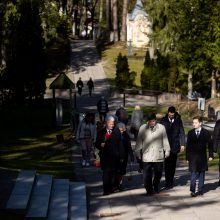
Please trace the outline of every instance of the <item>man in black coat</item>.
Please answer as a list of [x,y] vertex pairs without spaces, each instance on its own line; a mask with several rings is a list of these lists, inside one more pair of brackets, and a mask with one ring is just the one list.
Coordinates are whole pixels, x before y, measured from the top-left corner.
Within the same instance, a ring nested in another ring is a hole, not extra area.
[[214,151],[218,153],[219,157],[219,180],[218,184],[220,187],[220,119],[218,120],[217,120],[214,128],[213,137],[213,143]]
[[94,83],[91,77],[90,76],[89,82],[88,80],[87,84],[89,91],[89,96],[93,95],[92,94],[92,90],[94,90]]
[[97,109],[99,113],[100,120],[101,122],[105,121],[106,115],[107,114],[109,110],[108,105],[108,103],[104,96],[100,97],[102,98],[97,102]]
[[113,188],[114,176],[117,165],[117,155],[116,157],[117,151],[117,147],[116,145],[112,145],[113,140],[114,124],[115,118],[112,116],[108,116],[106,119],[106,126],[97,133],[97,136],[95,146],[99,151],[101,169],[103,170],[103,195],[107,195],[113,192]]
[[82,89],[84,85],[82,79],[81,81],[81,77],[80,76],[78,82],[77,80],[76,86],[78,89],[78,93],[81,97],[82,91]]
[[166,131],[168,138],[171,150],[170,155],[169,157],[165,158],[165,174],[166,188],[168,189],[173,187],[174,182],[174,178],[176,167],[177,158],[178,154],[181,151],[179,150],[184,151],[185,141],[185,135],[182,121],[180,116],[176,111],[175,107],[171,106],[168,109],[168,113],[161,119],[160,123],[165,126]]
[[[210,133],[206,130],[207,129],[202,128],[202,118],[199,116],[193,118],[193,125],[194,129],[190,130],[188,133],[187,141],[186,154],[186,160],[188,161],[189,165],[189,170],[191,173],[191,180],[190,187],[191,195],[192,197],[196,197],[198,195],[203,195],[203,190],[205,175],[205,171],[208,170],[207,153],[207,148],[208,146],[209,156],[209,160],[213,160],[213,147]],[[198,190],[197,194],[195,191],[196,187],[196,181],[198,178]]]

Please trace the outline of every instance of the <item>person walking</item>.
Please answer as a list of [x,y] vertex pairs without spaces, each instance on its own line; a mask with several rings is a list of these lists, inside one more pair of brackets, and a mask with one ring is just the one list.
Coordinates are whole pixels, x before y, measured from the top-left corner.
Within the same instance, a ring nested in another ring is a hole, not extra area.
[[100,121],[103,122],[105,121],[106,115],[108,112],[109,111],[107,99],[106,101],[104,96],[100,97],[102,98],[97,102],[97,109],[99,113]]
[[[164,158],[169,157],[170,153],[170,147],[167,136],[165,128],[162,124],[157,123],[156,116],[157,114],[153,113],[148,116],[148,122],[140,127],[137,139],[135,151],[139,159],[141,158],[140,151],[142,149],[143,167],[144,186],[146,190],[146,195],[152,195],[152,193],[159,193],[159,186],[162,174]],[[153,177],[153,181],[152,182],[152,177]]]
[[76,86],[78,89],[78,93],[81,97],[82,93],[82,89],[84,85],[82,79],[81,81],[81,77],[79,77],[79,79],[76,84]]
[[172,188],[174,184],[174,178],[176,167],[177,158],[180,151],[183,152],[185,148],[185,134],[181,117],[176,110],[174,106],[170,106],[166,115],[161,119],[160,123],[165,126],[166,131],[168,138],[171,150],[170,152],[170,156],[165,159],[165,175],[166,189]]
[[125,108],[121,105],[120,106],[116,111],[115,115],[117,116],[118,122],[121,122],[124,123],[126,126],[128,122],[128,114]]
[[143,112],[140,107],[139,105],[136,105],[133,112],[132,113],[131,120],[130,131],[133,135],[134,134],[135,141],[137,138],[138,132],[143,120]]
[[90,113],[87,113],[85,117],[82,121],[80,125],[78,127],[76,138],[79,143],[80,143],[82,155],[82,165],[83,167],[88,166],[86,167],[90,166],[90,159],[91,153],[93,146],[94,141],[95,143],[96,137],[96,126],[94,122],[94,114]]
[[220,119],[218,120],[217,120],[214,128],[213,137],[213,143],[214,151],[218,153],[219,159],[219,179],[218,186],[220,186]]
[[[130,128],[130,133],[134,135],[134,139],[136,142],[137,138],[138,132],[143,120],[143,112],[140,107],[139,105],[136,105],[133,112],[132,112]],[[137,158],[136,157],[137,162],[139,165],[139,167],[138,172],[141,173],[143,169],[143,165],[142,158],[141,159]],[[140,152],[141,154],[142,156],[142,151]]]
[[93,89],[94,91],[94,83],[91,77],[90,76],[89,82],[88,80],[87,84],[89,91],[89,95],[91,98],[92,92]]
[[112,134],[114,129],[114,125],[115,119],[113,116],[108,116],[106,119],[106,126],[97,133],[97,137],[96,139],[95,146],[99,151],[100,161],[100,165],[103,172],[102,181],[103,179],[103,195],[107,195],[113,192],[113,188],[114,176],[117,164],[117,146],[113,145],[112,142]]
[[[208,170],[207,153],[207,149],[208,147],[209,155],[210,162],[213,158],[213,146],[211,138],[211,136],[207,130],[203,128],[202,127],[202,118],[199,116],[197,116],[193,118],[193,126],[194,128],[188,132],[188,135],[186,147],[186,160],[188,161],[189,171],[191,172],[190,183],[190,189],[191,195],[192,197],[196,197],[198,195],[203,195],[203,191],[205,176],[205,171]],[[196,181],[198,178],[198,191],[196,194]]]
[[134,162],[134,158],[133,151],[132,151],[130,138],[127,132],[126,131],[126,125],[120,122],[118,123],[117,123],[115,131],[113,132],[112,143],[113,146],[118,146],[118,159],[115,176],[115,188],[119,190],[120,191],[124,190],[123,189],[122,183],[123,177],[126,173],[126,169],[128,161],[128,156],[130,157],[130,161],[133,162]]

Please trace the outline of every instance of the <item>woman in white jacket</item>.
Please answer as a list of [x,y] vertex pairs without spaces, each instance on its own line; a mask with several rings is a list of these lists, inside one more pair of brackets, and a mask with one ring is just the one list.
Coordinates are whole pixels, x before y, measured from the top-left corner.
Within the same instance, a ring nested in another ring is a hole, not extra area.
[[82,121],[78,127],[77,133],[76,137],[78,142],[80,143],[82,155],[82,166],[90,166],[90,156],[94,141],[96,140],[96,126],[94,120],[94,114],[90,113],[87,113],[85,117]]

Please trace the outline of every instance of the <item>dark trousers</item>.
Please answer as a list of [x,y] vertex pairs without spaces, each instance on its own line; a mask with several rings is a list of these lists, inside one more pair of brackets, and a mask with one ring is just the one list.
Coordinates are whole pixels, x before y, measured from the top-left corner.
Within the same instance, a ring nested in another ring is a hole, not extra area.
[[219,181],[220,179],[220,153],[219,155]]
[[171,152],[170,151],[170,155],[169,157],[165,159],[165,175],[166,187],[170,187],[172,186],[174,182],[174,178],[176,167],[177,158],[177,154],[175,154]]
[[104,112],[99,112],[100,121],[103,122],[105,121],[106,115],[108,113]]
[[106,193],[111,193],[113,190],[113,185],[115,178],[115,171],[109,170],[103,170],[103,192]]
[[196,187],[196,181],[198,178],[198,190],[199,192],[203,192],[204,183],[205,177],[205,171],[201,172],[191,172],[191,176],[190,191],[194,193],[195,193]]
[[[143,170],[144,186],[147,192],[150,193],[153,191],[153,186],[155,191],[158,191],[163,169],[163,162],[143,162]],[[153,176],[153,181],[152,179]]]

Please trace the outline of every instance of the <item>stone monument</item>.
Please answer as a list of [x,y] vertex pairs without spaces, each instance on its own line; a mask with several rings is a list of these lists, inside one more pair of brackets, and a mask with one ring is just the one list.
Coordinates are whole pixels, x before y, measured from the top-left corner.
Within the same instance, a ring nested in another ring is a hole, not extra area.
[[146,48],[150,46],[150,35],[152,32],[152,23],[149,18],[149,16],[145,11],[142,4],[141,0],[137,0],[137,1],[134,8],[131,13],[128,13],[127,18],[127,45],[131,45],[130,44],[134,47],[141,48]]

